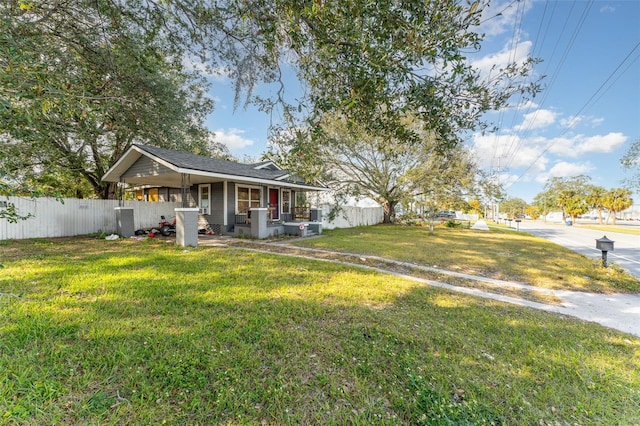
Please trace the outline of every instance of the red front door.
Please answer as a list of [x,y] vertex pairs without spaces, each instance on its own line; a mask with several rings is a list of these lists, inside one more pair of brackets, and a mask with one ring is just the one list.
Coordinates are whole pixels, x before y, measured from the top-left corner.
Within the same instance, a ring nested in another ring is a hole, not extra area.
[[271,215],[272,220],[276,220],[279,219],[279,193],[278,189],[269,189],[269,208]]

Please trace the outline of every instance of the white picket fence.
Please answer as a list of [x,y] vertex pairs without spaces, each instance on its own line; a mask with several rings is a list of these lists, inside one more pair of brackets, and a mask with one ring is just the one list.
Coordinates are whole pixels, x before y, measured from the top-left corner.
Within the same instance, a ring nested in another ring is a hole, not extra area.
[[[0,197],[0,202],[14,203],[20,216],[33,215],[29,218],[12,224],[6,219],[0,219],[0,240],[75,236],[101,232],[114,233],[116,229],[116,216],[115,209],[120,203],[116,200],[89,200],[65,198],[61,200],[49,198]],[[125,201],[124,206],[134,208],[134,223],[135,229],[157,227],[161,215],[168,217],[175,217],[174,208],[181,207],[181,203]]]

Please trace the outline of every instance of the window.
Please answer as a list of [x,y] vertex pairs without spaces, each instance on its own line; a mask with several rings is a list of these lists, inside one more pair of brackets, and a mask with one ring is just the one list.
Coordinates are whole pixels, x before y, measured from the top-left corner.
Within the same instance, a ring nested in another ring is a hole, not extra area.
[[290,213],[291,190],[282,190],[282,213],[286,214]]
[[157,202],[159,201],[159,197],[158,188],[150,188],[148,191],[148,201],[153,202]]
[[236,210],[238,214],[244,213],[248,212],[250,208],[256,208],[260,207],[260,188],[245,187],[237,186],[237,194],[236,198],[237,202]]
[[199,205],[200,213],[206,215],[210,214],[210,184],[206,184],[204,185],[199,185]]

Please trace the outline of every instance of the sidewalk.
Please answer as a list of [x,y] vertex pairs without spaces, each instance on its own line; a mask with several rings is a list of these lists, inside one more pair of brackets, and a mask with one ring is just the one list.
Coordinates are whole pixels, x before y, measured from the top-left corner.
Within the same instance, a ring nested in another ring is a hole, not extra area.
[[[596,323],[640,337],[640,294],[602,294],[540,288],[521,283],[498,280],[412,264],[374,256],[368,256],[292,246],[287,244],[262,242],[252,240],[222,239],[218,238],[199,242],[203,246],[230,246],[245,249],[339,263],[389,274],[433,286],[476,296],[569,316]],[[458,286],[418,277],[401,272],[397,269],[412,269],[439,273],[475,281],[497,289],[512,289],[546,294],[560,300],[559,304],[546,303],[500,294],[477,288]]]

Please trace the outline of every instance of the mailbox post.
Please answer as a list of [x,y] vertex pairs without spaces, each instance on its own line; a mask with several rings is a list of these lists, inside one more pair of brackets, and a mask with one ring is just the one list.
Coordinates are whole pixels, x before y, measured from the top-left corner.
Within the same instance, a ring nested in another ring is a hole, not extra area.
[[601,238],[596,240],[596,248],[602,251],[602,263],[604,267],[608,267],[607,260],[607,251],[614,251],[614,241],[609,239],[605,235]]

